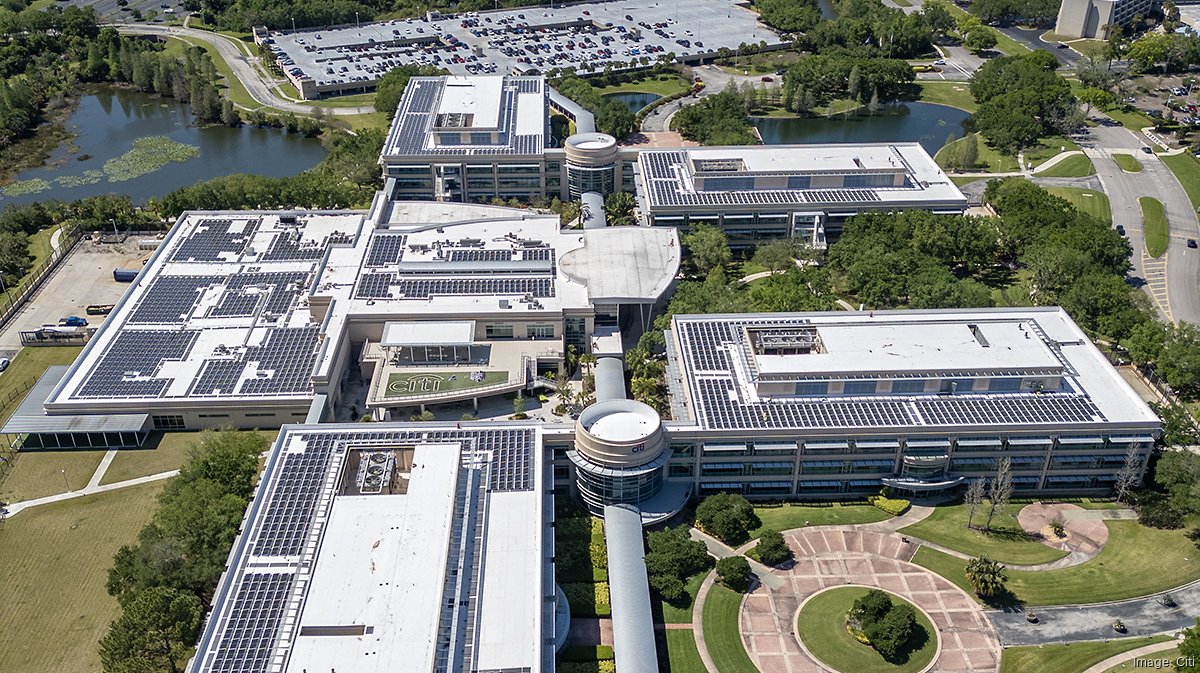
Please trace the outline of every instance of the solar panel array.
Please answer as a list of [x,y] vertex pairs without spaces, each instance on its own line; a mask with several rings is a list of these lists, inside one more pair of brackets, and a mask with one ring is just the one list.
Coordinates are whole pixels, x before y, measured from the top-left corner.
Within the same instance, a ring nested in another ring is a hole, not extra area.
[[245,361],[256,362],[259,372],[268,372],[270,376],[251,378],[245,381],[238,392],[243,395],[270,395],[312,391],[311,371],[314,357],[319,345],[319,326],[307,326],[298,328],[271,329],[263,346],[247,348]]
[[364,273],[359,278],[354,297],[363,299],[386,298],[393,296],[390,289],[396,280],[396,275],[391,273]]
[[406,89],[384,152],[393,155],[431,155],[452,156],[475,155],[539,155],[543,152],[545,143],[541,134],[517,134],[517,97],[519,93],[538,93],[542,86],[534,79],[510,77],[506,79],[506,83],[515,83],[515,87],[506,87],[500,92],[501,125],[498,145],[429,145],[426,141],[432,131],[444,83],[440,78],[413,78]]
[[787,189],[724,191],[694,191],[685,187],[683,175],[688,172],[688,156],[685,151],[642,151],[640,158],[643,175],[649,191],[649,200],[652,206],[726,206],[749,205],[841,205],[874,203],[882,201],[878,192],[870,189],[837,189],[791,190]]
[[401,260],[403,253],[403,247],[407,239],[407,235],[385,234],[376,234],[372,239],[367,255],[365,266],[370,267],[380,267],[389,266],[397,263]]
[[235,359],[209,359],[205,361],[199,374],[193,383],[189,391],[189,395],[198,396],[212,396],[229,395],[235,393],[239,381],[245,368],[245,361],[241,358]]
[[692,380],[701,422],[708,427],[726,429],[770,428],[775,429],[835,428],[882,428],[939,425],[954,426],[994,426],[1010,424],[1061,424],[1101,422],[1106,418],[1086,395],[1071,393],[964,394],[930,397],[890,397],[886,396],[847,398],[774,398],[768,401],[752,402],[744,398],[733,378],[730,351],[745,348],[741,335],[744,327],[785,324],[800,325],[796,320],[706,320],[679,321],[675,323],[686,371]]
[[190,351],[197,335],[194,331],[128,330],[118,334],[109,345],[105,353],[76,393],[76,397],[89,398],[160,397],[168,386],[168,378],[155,378],[162,361],[183,359]]
[[[236,588],[214,607],[214,618],[208,625],[212,636],[201,639],[209,648],[196,653],[203,673],[265,673],[280,635],[281,620],[291,603],[294,578],[300,568],[311,568],[315,559],[306,551],[318,510],[334,498],[332,490],[325,487],[330,473],[339,469],[348,449],[392,448],[415,444],[462,443],[464,466],[477,463],[478,456],[490,456],[485,487],[490,492],[531,491],[535,486],[535,452],[539,450],[536,430],[528,427],[430,430],[421,428],[337,432],[293,431],[259,488],[262,504],[246,527],[245,554],[236,555],[241,564],[230,569]],[[480,535],[468,531],[462,554],[479,552]],[[448,558],[448,569],[460,566],[459,557]],[[467,562],[463,567],[478,573],[478,563]],[[258,567],[272,567],[276,572],[261,572]],[[467,631],[474,631],[468,618]]]
[[267,253],[262,256],[262,261],[315,261],[320,260],[329,244],[346,243],[353,239],[349,235],[339,232],[335,232],[319,243],[311,241],[302,241],[298,230],[294,233],[285,231],[276,235]]
[[244,250],[256,231],[260,223],[257,219],[248,221],[237,231],[231,231],[235,221],[231,219],[204,219],[199,222],[191,234],[177,246],[172,255],[171,262],[219,262],[230,255],[238,255]]
[[286,573],[247,573],[241,577],[219,647],[208,670],[212,673],[262,673],[267,671],[277,638],[278,629],[284,613],[294,576]]
[[201,276],[189,275],[183,276],[159,275],[150,285],[145,292],[138,300],[138,305],[129,315],[125,322],[132,324],[177,324],[185,321],[199,299],[201,293],[219,280],[211,276]]
[[549,277],[533,278],[522,277],[514,278],[400,278],[394,273],[366,273],[361,275],[355,293],[355,298],[368,299],[396,297],[421,298],[436,296],[509,295],[530,295],[538,298],[555,297],[554,279]]

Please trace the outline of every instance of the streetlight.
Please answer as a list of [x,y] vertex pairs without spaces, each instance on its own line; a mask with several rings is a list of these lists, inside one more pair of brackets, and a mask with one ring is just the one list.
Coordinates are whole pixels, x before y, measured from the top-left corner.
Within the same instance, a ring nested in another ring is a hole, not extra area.
[[357,11],[355,12],[356,18],[356,30],[360,30],[359,19],[359,12]]
[[294,34],[296,31],[296,23],[294,17],[291,17],[291,20],[293,31]]
[[70,486],[69,481],[65,472],[65,469],[62,469],[61,472],[64,478],[64,482],[68,491],[72,491],[71,487]]

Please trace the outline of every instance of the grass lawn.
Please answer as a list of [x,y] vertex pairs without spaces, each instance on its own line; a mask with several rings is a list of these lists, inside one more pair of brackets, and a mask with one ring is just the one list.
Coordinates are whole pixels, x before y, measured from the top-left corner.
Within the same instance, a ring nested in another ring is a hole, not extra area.
[[666,673],[706,673],[706,669],[697,649],[693,631],[681,629],[664,630],[668,660]]
[[[1139,658],[1143,660],[1148,658],[1174,660],[1181,655],[1177,646],[1171,648],[1159,651]],[[1146,670],[1145,666],[1135,668],[1133,659],[1129,659],[1106,670],[1104,673],[1120,673],[1125,671],[1140,670]],[[1109,656],[1116,656],[1111,654]]]
[[[797,620],[797,631],[809,651],[824,664],[836,670],[848,673],[915,673],[926,667],[937,653],[937,638],[933,625],[921,611],[915,610],[919,627],[905,650],[898,654],[896,663],[886,660],[873,648],[857,641],[846,629],[845,619],[855,600],[865,595],[869,590],[862,587],[841,587],[817,594],[802,607]],[[893,603],[908,601],[892,595]]]
[[1043,171],[1038,172],[1037,175],[1043,177],[1083,177],[1095,174],[1094,166],[1088,157],[1083,155],[1073,155],[1066,158]]
[[1065,151],[1077,151],[1081,148],[1072,141],[1061,136],[1053,136],[1039,140],[1039,145],[1025,150],[1024,157],[1027,164],[1031,164],[1036,167],[1047,160]]
[[[1000,31],[992,30],[998,40],[995,49],[1007,55],[1021,55],[1031,50],[1025,45],[1018,42]],[[948,3],[947,10],[957,19],[969,16],[968,12],[953,4]]]
[[503,383],[509,379],[508,371],[485,371],[482,381],[471,380],[470,372],[464,370],[454,374],[433,372],[395,373],[389,374],[388,381],[384,395],[391,398],[463,390],[471,388]]
[[1056,673],[1080,673],[1090,667],[1110,657],[1147,645],[1170,640],[1166,635],[1142,638],[1132,638],[1103,641],[1080,642],[1065,644],[1038,646],[1026,646],[1005,648],[1002,653],[1000,673],[1023,673],[1027,671],[1052,671]]
[[13,357],[10,365],[0,376],[0,418],[6,421],[24,397],[25,393],[50,366],[72,364],[83,347],[72,346],[24,347]]
[[[993,522],[993,531],[988,533],[966,527],[968,511],[964,505],[939,505],[928,518],[901,529],[900,532],[965,553],[977,556],[985,554],[1001,563],[1019,565],[1029,565],[1053,561],[1066,556],[1066,552],[1049,547],[1034,539],[1022,530],[1014,514],[998,513]],[[980,507],[975,516],[973,525],[980,526],[986,519],[986,505]]]
[[1105,111],[1105,114],[1117,121],[1127,128],[1136,132],[1140,131],[1143,128],[1154,126],[1154,122],[1143,114],[1134,110],[1121,110],[1115,109],[1113,110]]
[[685,590],[689,597],[685,605],[679,606],[662,601],[661,605],[662,611],[662,621],[667,624],[680,623],[692,624],[694,600],[708,572],[706,571],[689,577],[685,583]]
[[17,502],[67,492],[69,484],[71,490],[80,489],[87,485],[105,454],[106,450],[67,450],[63,451],[19,451],[13,464],[0,485],[0,502]]
[[982,180],[986,180],[989,178],[983,178],[971,176],[950,176],[952,182],[957,186],[961,187],[968,184]]
[[[973,172],[988,172],[999,173],[1014,172],[1019,170],[1016,157],[1005,155],[990,147],[980,135],[976,134],[978,151],[977,166],[969,170]],[[938,164],[944,168],[949,162],[953,152],[957,152],[960,145],[965,139],[965,137],[947,145],[940,149],[935,157]]]
[[708,651],[719,673],[750,673],[757,670],[746,652],[740,636],[739,617],[741,603],[743,595],[718,584],[714,584],[706,599],[703,616],[703,634]]
[[775,507],[755,507],[755,512],[761,522],[761,526],[749,533],[753,539],[759,537],[765,529],[773,529],[780,532],[807,526],[832,525],[856,525],[887,520],[891,516],[870,504],[846,504],[832,503],[827,505],[814,505],[786,504]]
[[920,101],[941,104],[961,109],[972,113],[976,111],[978,106],[970,92],[969,87],[966,83],[958,82],[934,80],[917,80],[917,84],[921,90]]
[[1052,194],[1071,202],[1076,208],[1101,220],[1111,224],[1112,218],[1112,213],[1108,196],[1101,191],[1077,188],[1050,187],[1045,189]]
[[1111,155],[1113,159],[1123,171],[1133,173],[1142,171],[1142,164],[1132,154],[1115,153]]
[[[1135,521],[1106,521],[1110,534],[1107,544],[1097,557],[1083,564],[1053,571],[1022,571],[1009,569],[1007,586],[1019,600],[1033,606],[1104,602],[1149,595],[1177,587],[1200,578],[1200,554],[1184,530],[1158,530],[1145,527]],[[921,547],[914,558],[914,562],[942,575],[973,595],[964,577],[965,561],[927,548]]]
[[161,487],[160,482],[70,500],[30,509],[8,520],[0,530],[0,620],[0,632],[4,632],[6,645],[0,649],[0,670],[12,672],[61,671],[88,673],[101,671],[96,644],[118,612],[118,603],[105,592],[106,575],[119,546],[135,542],[138,531],[148,522],[157,504],[155,499]]
[[802,57],[798,52],[790,50],[779,50],[745,56],[737,56],[722,60],[716,63],[721,69],[731,73],[740,75],[747,71],[751,74],[771,74],[794,63]]
[[1146,250],[1151,256],[1156,258],[1160,257],[1166,252],[1169,239],[1169,228],[1162,203],[1150,197],[1140,197],[1139,201],[1142,211]]
[[1187,152],[1175,155],[1161,156],[1162,160],[1175,175],[1185,190],[1194,208],[1200,208],[1200,162]]
[[628,82],[597,88],[597,92],[602,96],[615,93],[634,92],[652,93],[662,96],[668,96],[688,89],[691,85],[686,80],[678,75],[669,73],[651,76]]
[[137,449],[123,449],[119,451],[101,479],[101,484],[109,484],[177,469],[188,459],[191,446],[201,435],[197,432],[159,432],[150,438],[145,448]]

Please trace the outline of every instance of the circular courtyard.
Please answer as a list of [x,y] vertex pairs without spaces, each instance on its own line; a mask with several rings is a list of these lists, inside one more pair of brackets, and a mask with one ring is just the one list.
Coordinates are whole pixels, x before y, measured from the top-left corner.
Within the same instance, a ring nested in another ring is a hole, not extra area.
[[802,646],[796,632],[796,618],[805,601],[829,588],[851,585],[882,589],[913,604],[930,622],[936,647],[932,662],[923,670],[947,672],[961,671],[994,672],[999,668],[1000,645],[994,629],[981,607],[968,595],[945,578],[910,562],[918,546],[916,541],[896,533],[824,527],[793,530],[783,535],[797,557],[792,567],[777,569],[743,600],[738,621],[743,644],[753,664],[763,673],[817,673],[830,670]]

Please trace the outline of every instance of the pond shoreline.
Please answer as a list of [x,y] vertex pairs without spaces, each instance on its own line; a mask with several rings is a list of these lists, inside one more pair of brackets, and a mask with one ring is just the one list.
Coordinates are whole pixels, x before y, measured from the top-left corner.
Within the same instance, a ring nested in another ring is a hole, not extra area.
[[44,119],[32,132],[0,151],[0,188],[14,182],[16,174],[33,169],[50,166],[48,161],[55,150],[76,138],[76,134],[67,128],[65,123],[77,109],[82,96],[76,90],[64,97],[62,106],[44,114]]

